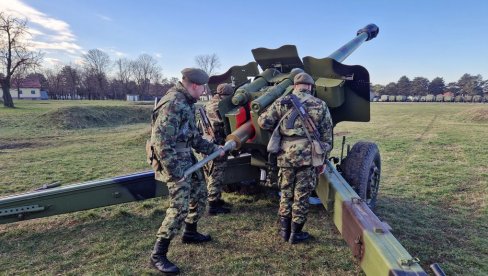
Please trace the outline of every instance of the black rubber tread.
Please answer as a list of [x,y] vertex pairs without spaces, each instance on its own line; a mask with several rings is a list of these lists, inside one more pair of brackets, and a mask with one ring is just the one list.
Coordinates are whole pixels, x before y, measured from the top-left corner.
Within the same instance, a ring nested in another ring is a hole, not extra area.
[[[367,201],[368,189],[370,189],[370,180],[374,166],[378,168],[381,177],[381,162],[379,150],[376,144],[368,141],[360,141],[353,145],[353,146],[340,166],[342,171],[343,176],[356,191],[361,198],[367,202],[369,206],[373,211],[376,205],[377,195],[369,202]],[[378,190],[379,188],[379,182],[378,184]]]

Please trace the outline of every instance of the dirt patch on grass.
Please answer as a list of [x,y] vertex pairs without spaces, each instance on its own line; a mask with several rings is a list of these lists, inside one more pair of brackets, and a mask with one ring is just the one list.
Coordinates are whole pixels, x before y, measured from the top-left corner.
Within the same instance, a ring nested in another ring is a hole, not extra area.
[[488,107],[479,107],[461,112],[459,115],[464,118],[465,121],[480,122],[488,122]]
[[40,125],[44,127],[46,126],[61,129],[80,129],[100,127],[118,126],[128,124],[142,123],[147,122],[149,125],[152,106],[72,106],[70,107],[64,107],[50,111],[40,116]]
[[33,143],[23,142],[25,143],[7,143],[9,144],[0,143],[0,150],[10,149],[27,148],[32,147],[33,145]]
[[341,136],[345,136],[351,133],[350,131],[344,131],[340,132],[337,132],[333,134],[338,137]]

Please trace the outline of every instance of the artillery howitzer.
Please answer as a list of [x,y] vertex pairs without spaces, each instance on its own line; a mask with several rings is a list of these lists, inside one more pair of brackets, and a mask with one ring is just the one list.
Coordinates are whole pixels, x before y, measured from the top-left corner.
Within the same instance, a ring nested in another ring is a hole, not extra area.
[[[370,120],[370,84],[368,71],[360,66],[350,66],[340,63],[363,43],[376,37],[379,29],[374,25],[369,25],[357,32],[357,36],[326,58],[318,59],[308,56],[300,60],[295,45],[286,45],[276,49],[257,48],[252,50],[255,61],[243,66],[234,66],[224,74],[211,77],[209,83],[211,89],[224,82],[233,83],[235,90],[232,96],[225,99],[219,104],[219,112],[224,115],[224,130],[227,136],[225,149],[233,152],[226,169],[224,182],[233,183],[254,180],[262,183],[275,184],[277,169],[265,148],[271,135],[258,127],[257,118],[272,102],[292,91],[293,77],[304,70],[314,78],[316,96],[326,102],[330,110],[334,126],[343,121],[366,122]],[[348,148],[346,157],[332,157],[326,161],[326,169],[320,176],[316,192],[325,208],[333,213],[331,217],[367,275],[426,275],[418,263],[393,236],[388,225],[380,221],[370,208],[375,207],[381,172],[380,153],[375,143],[361,141]],[[169,194],[165,185],[156,185],[153,172],[149,171],[107,179],[88,182],[61,187],[46,187],[42,190],[0,199],[0,224],[42,217],[134,201],[139,201]],[[218,156],[217,152],[185,171],[185,176],[202,166],[207,161]],[[346,143],[342,140],[342,153]],[[263,70],[260,74],[257,65]]]

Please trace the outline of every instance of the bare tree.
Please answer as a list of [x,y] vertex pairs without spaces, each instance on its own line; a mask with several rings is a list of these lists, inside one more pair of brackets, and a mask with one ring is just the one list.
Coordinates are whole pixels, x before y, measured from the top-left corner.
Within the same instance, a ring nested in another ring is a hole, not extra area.
[[2,86],[3,94],[4,106],[13,108],[14,106],[10,92],[11,80],[14,73],[22,68],[26,70],[32,68],[39,66],[43,56],[40,52],[36,52],[29,50],[30,45],[26,39],[28,35],[27,20],[16,18],[10,15],[0,12],[0,67],[4,77],[0,81]]
[[11,89],[13,85],[17,90],[17,98],[20,99],[21,91],[21,87],[24,80],[27,75],[27,68],[24,66],[19,66],[12,76],[10,81],[11,87],[10,87]]
[[85,64],[84,77],[85,87],[87,90],[90,99],[103,99],[107,91],[108,82],[107,79],[107,72],[109,68],[111,63],[109,55],[102,51],[98,49],[92,49],[88,51],[88,53],[83,55],[83,59]]
[[62,90],[67,93],[70,98],[75,99],[79,97],[78,92],[80,85],[81,76],[80,72],[77,68],[73,67],[70,65],[65,65],[58,74],[60,78],[62,87]]
[[221,65],[218,56],[214,53],[215,54],[207,55],[200,55],[195,57],[195,61],[198,67],[203,70],[209,75],[210,75],[214,74],[216,69],[220,68]]
[[149,86],[151,81],[156,82],[160,79],[161,75],[161,69],[158,65],[156,59],[151,56],[147,54],[143,54],[138,57],[138,59],[134,62],[133,67],[135,80],[139,88],[140,95],[148,95],[149,91]]
[[85,64],[85,67],[90,70],[97,74],[106,74],[110,66],[110,56],[101,50],[97,49],[92,49],[87,52],[89,53],[83,55],[83,60]]
[[119,98],[118,94],[120,93],[116,92],[120,89],[124,94],[128,94],[130,91],[130,82],[134,74],[134,62],[125,58],[119,58],[115,63],[116,75],[116,79],[114,83],[113,81],[113,84],[117,83],[117,89],[113,89],[114,98]]
[[128,83],[130,80],[133,74],[133,67],[132,69],[133,62],[125,58],[119,58],[119,59],[115,61],[116,73],[116,79],[124,83]]
[[62,82],[61,75],[59,71],[59,69],[46,69],[44,72],[45,78],[46,76],[47,87],[51,99],[64,99],[64,93],[62,87]]

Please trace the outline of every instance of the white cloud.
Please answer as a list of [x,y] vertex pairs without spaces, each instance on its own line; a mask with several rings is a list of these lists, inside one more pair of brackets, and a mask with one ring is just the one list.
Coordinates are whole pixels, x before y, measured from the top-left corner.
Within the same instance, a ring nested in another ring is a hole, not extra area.
[[[52,17],[26,4],[19,0],[11,0],[7,1],[0,1],[0,10],[8,14],[21,18],[27,18],[31,43],[31,48],[34,50],[40,50],[50,54],[51,57],[45,57],[46,62],[52,64],[61,60],[52,57],[55,56],[70,54],[81,54],[83,49],[76,41],[76,37],[71,30],[69,24],[61,20]],[[52,50],[50,51],[43,51],[45,50]]]
[[49,66],[47,67],[55,67],[62,66],[63,62],[61,60],[54,58],[45,57],[44,60]]
[[67,42],[51,42],[35,41],[33,42],[32,43],[32,47],[35,51],[35,49],[48,50],[56,50],[63,51],[68,53],[73,54],[81,53],[81,47],[75,43]]
[[160,53],[155,53],[155,55],[158,59],[162,57],[162,54]]
[[110,55],[116,56],[118,58],[122,57],[127,56],[127,54],[123,52],[116,50],[115,47],[111,47],[109,48],[99,49],[109,54]]
[[102,20],[110,22],[113,21],[112,18],[109,17],[101,14],[95,14],[98,18],[102,19]]

